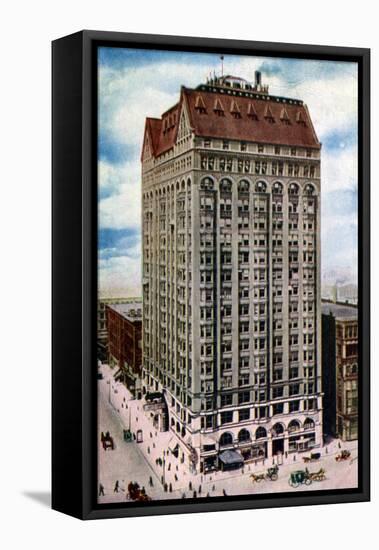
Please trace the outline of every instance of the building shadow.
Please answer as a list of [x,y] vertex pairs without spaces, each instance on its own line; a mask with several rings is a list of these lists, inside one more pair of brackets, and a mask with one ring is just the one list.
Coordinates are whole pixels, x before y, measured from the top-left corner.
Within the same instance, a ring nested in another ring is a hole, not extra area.
[[22,494],[25,496],[46,507],[51,507],[51,492],[45,491],[24,491]]

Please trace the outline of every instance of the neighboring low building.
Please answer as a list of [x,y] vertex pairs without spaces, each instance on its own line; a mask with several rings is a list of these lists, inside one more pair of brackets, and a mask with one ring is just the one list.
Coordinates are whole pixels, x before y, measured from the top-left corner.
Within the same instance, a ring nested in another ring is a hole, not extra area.
[[324,415],[324,433],[339,437],[343,440],[353,440],[358,438],[358,308],[350,305],[323,301],[322,306],[322,347],[323,369]]
[[106,312],[108,335],[108,349],[109,365],[119,367],[114,376],[116,380],[122,381],[130,390],[135,395],[139,387],[139,383],[141,375],[142,359],[142,303],[138,301],[125,303],[111,304],[106,305]]
[[139,300],[135,298],[115,297],[99,297],[97,307],[97,344],[98,358],[102,361],[108,361],[108,351],[107,347],[108,339],[107,323],[106,314],[106,305],[117,304],[122,303],[135,302]]

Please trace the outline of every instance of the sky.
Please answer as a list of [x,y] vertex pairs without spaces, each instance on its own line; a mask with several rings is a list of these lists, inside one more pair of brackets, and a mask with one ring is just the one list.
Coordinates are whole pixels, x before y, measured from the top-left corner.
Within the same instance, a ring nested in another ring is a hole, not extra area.
[[[121,296],[141,296],[141,204],[140,200],[141,178],[140,156],[146,117],[158,117],[179,100],[180,86],[194,87],[204,82],[210,73],[220,74],[221,68],[220,54],[207,54],[101,47],[98,52],[99,112],[98,170],[99,178],[99,251],[99,292],[104,295]],[[316,61],[295,59],[224,55],[224,74],[232,74],[253,82],[255,70],[261,70],[263,83],[268,84],[270,94],[302,99],[308,106],[317,135],[322,144],[321,169],[321,256],[322,285],[339,284],[357,284],[357,265],[358,253],[357,176],[358,74],[357,64],[348,62]]]

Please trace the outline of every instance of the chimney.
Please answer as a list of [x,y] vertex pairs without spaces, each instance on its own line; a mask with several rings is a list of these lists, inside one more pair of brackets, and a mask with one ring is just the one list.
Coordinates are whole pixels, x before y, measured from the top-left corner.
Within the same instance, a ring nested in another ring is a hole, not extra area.
[[255,72],[255,88],[257,88],[261,86],[261,72],[257,70]]

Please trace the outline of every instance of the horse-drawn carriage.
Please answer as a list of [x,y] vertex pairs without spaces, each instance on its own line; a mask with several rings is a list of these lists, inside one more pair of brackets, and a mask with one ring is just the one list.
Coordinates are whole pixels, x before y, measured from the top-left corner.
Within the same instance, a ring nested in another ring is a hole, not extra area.
[[336,455],[335,460],[338,462],[346,460],[350,458],[351,454],[352,453],[348,450],[343,450],[338,454]]
[[114,450],[115,447],[113,438],[112,437],[109,432],[106,432],[105,436],[102,432],[101,436],[101,440],[104,451],[105,450],[109,449]]
[[320,459],[321,455],[321,453],[311,453],[310,456],[307,456],[303,457],[303,459],[304,463],[307,463],[317,461]]
[[298,470],[291,473],[288,481],[290,486],[294,488],[300,487],[298,485],[304,484],[308,486],[314,481],[323,481],[326,479],[326,475],[325,469],[321,468],[316,472],[309,472],[307,468],[304,470]]
[[252,473],[250,477],[251,477],[253,482],[259,482],[267,479],[271,481],[276,481],[278,478],[278,473],[279,469],[278,465],[276,465],[273,467],[268,468],[266,473],[253,474]]
[[128,498],[129,498],[134,501],[151,501],[151,497],[149,497],[146,493],[144,488],[141,489],[138,483],[136,482],[129,482],[128,487]]

